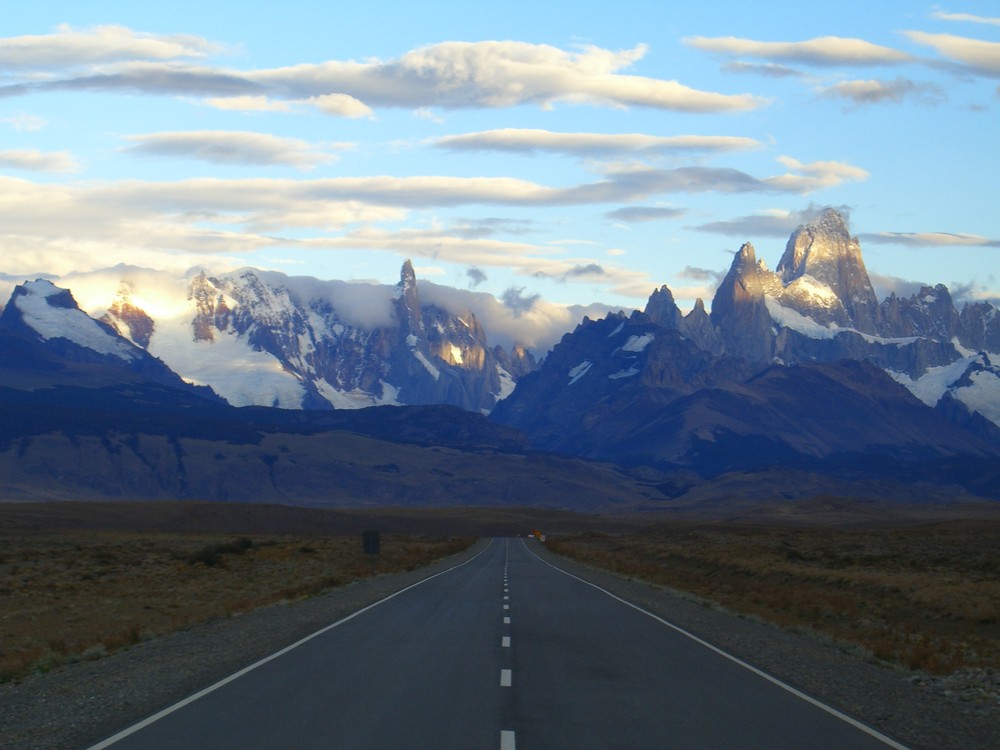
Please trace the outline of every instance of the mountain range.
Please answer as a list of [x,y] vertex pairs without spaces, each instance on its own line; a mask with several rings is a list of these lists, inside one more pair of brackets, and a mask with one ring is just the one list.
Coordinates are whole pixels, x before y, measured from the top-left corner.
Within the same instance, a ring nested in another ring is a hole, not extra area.
[[740,248],[707,313],[700,300],[687,316],[680,313],[667,286],[653,292],[644,310],[585,321],[556,345],[535,373],[523,377],[513,395],[497,407],[490,418],[523,431],[537,448],[621,463],[694,470],[703,476],[785,467],[851,476],[876,475],[956,481],[965,486],[995,487],[1000,434],[1000,370],[995,363],[1000,346],[997,309],[981,302],[956,311],[945,286],[925,287],[908,300],[892,296],[878,304],[858,245],[838,212],[828,209],[815,224],[799,227],[790,238],[776,271],[770,271],[748,242]]
[[[0,407],[7,413],[0,455],[22,493],[33,481],[67,495],[88,475],[94,494],[230,498],[258,490],[273,501],[313,502],[339,483],[357,488],[381,486],[380,501],[435,498],[445,470],[430,452],[443,446],[474,461],[476,477],[501,481],[514,464],[533,466],[533,491],[559,485],[565,490],[523,502],[556,502],[569,508],[575,457],[621,465],[637,504],[654,506],[710,482],[782,474],[782,493],[806,475],[857,488],[884,481],[900,486],[960,487],[960,494],[1000,498],[1000,315],[987,301],[956,308],[945,286],[926,286],[910,297],[877,300],[859,246],[840,214],[831,210],[793,233],[774,272],[747,242],[739,249],[712,302],[682,314],[667,286],[654,290],[643,310],[584,320],[541,358],[505,331],[506,346],[490,345],[491,334],[461,296],[435,291],[428,304],[408,260],[395,287],[328,282],[248,269],[216,276],[202,270],[165,285],[159,273],[122,266],[88,280],[80,291],[103,301],[96,319],[81,310],[72,291],[42,279],[18,285],[0,315]],[[399,462],[353,462],[354,469],[331,473],[316,444],[348,451],[398,453],[396,444],[419,445]],[[397,482],[406,462],[417,464],[422,481]],[[606,492],[600,501],[581,499],[578,507],[613,503]],[[566,455],[544,461],[535,450]],[[452,501],[468,492],[452,485]],[[475,500],[498,497],[495,487]],[[821,492],[824,483],[798,482]],[[396,465],[394,474],[370,466]]]

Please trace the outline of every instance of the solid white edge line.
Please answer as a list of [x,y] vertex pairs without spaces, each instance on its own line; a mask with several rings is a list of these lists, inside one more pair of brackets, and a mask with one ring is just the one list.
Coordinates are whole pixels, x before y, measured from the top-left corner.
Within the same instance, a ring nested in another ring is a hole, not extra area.
[[500,735],[500,750],[516,750],[515,731],[501,730]]
[[562,569],[536,555],[522,539],[521,541],[526,551],[544,564],[561,573],[594,588],[615,600],[645,615],[768,681],[889,746],[895,750],[911,750],[907,746],[903,745],[873,728],[820,701],[733,655],[717,647],[684,629],[630,602],[599,586]]
[[406,592],[431,580],[471,563],[490,548],[495,540],[491,539],[487,546],[473,557],[450,568],[422,579],[351,614],[248,666],[127,728],[108,738],[88,748],[87,750],[103,750],[178,710],[192,703],[265,664],[278,658],[313,639]]

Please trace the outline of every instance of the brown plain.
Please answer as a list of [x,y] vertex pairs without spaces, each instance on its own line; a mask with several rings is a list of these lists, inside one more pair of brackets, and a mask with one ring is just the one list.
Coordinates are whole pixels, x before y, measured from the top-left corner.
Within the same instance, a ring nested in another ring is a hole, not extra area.
[[1000,669],[1000,521],[979,520],[877,528],[824,528],[777,525],[669,523],[631,534],[582,533],[548,540],[553,551],[591,565],[677,589],[741,614],[816,633],[877,660],[939,675],[970,667]]
[[[262,606],[311,596],[371,574],[370,559],[362,552],[360,535],[274,534],[237,535],[220,533],[146,532],[99,529],[30,530],[0,529],[0,682],[76,660],[97,658],[138,641],[212,619],[232,616]],[[411,570],[466,548],[474,538],[396,534],[383,534],[376,569],[379,574]]]

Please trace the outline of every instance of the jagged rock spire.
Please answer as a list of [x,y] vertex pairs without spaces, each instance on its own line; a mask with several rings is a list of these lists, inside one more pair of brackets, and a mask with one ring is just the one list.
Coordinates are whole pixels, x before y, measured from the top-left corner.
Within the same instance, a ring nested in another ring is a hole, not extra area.
[[665,284],[651,294],[644,311],[654,324],[667,328],[676,329],[681,319],[681,313],[669,288]]
[[397,312],[403,337],[413,335],[422,338],[424,334],[421,307],[414,268],[410,259],[406,259],[401,267],[400,280],[397,285],[398,295],[398,303]]
[[842,304],[850,325],[865,333],[876,333],[879,328],[880,315],[878,303],[863,260],[859,240],[851,236],[844,217],[834,209],[828,207],[817,221],[798,227],[790,237],[776,271],[783,284],[787,285],[804,276],[810,276],[830,288]]

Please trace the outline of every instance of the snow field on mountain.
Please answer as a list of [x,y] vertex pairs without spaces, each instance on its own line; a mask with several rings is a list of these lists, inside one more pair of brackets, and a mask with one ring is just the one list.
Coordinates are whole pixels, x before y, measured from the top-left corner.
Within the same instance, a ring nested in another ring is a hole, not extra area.
[[795,279],[785,286],[785,291],[791,294],[805,298],[811,305],[827,307],[835,307],[839,305],[840,301],[836,294],[829,286],[810,275],[806,274]]
[[63,292],[48,281],[27,282],[23,287],[30,293],[16,297],[14,303],[21,312],[24,322],[46,339],[65,338],[81,346],[105,355],[111,355],[126,361],[135,359],[135,353],[124,341],[109,334],[94,320],[80,310],[50,306],[49,298]]
[[570,369],[567,374],[570,379],[569,385],[572,385],[585,375],[590,369],[593,363],[585,360],[576,366]]
[[338,390],[324,379],[316,379],[314,383],[321,396],[331,403],[335,409],[358,409],[376,406],[400,406],[401,404],[398,400],[398,389],[384,381],[380,381],[384,394],[379,398],[358,389],[351,391]]
[[500,392],[495,395],[498,402],[504,400],[513,393],[516,383],[511,375],[501,365],[496,365],[496,371],[500,380]]
[[976,411],[1000,427],[1000,377],[992,373],[986,372],[973,372],[970,377],[972,384],[965,387],[954,389],[953,393],[956,398],[961,401],[971,410]]
[[953,383],[958,380],[977,356],[973,355],[942,366],[928,368],[927,372],[918,379],[913,379],[903,373],[887,371],[889,375],[899,382],[924,403],[933,407]]
[[837,327],[830,327],[824,326],[794,310],[784,306],[776,299],[766,294],[764,300],[767,311],[772,320],[781,327],[788,328],[812,339],[829,339],[834,337],[844,330]]
[[633,353],[638,353],[644,351],[655,338],[655,333],[646,333],[646,334],[630,336],[626,343],[621,347],[621,351]]
[[234,406],[277,406],[283,408],[301,408],[306,389],[300,379],[283,368],[280,362],[268,353],[251,349],[245,340],[230,332],[215,333],[215,341],[193,342],[189,318],[175,318],[159,321],[150,342],[149,352],[161,359],[187,381],[199,385],[209,385],[221,396]]

